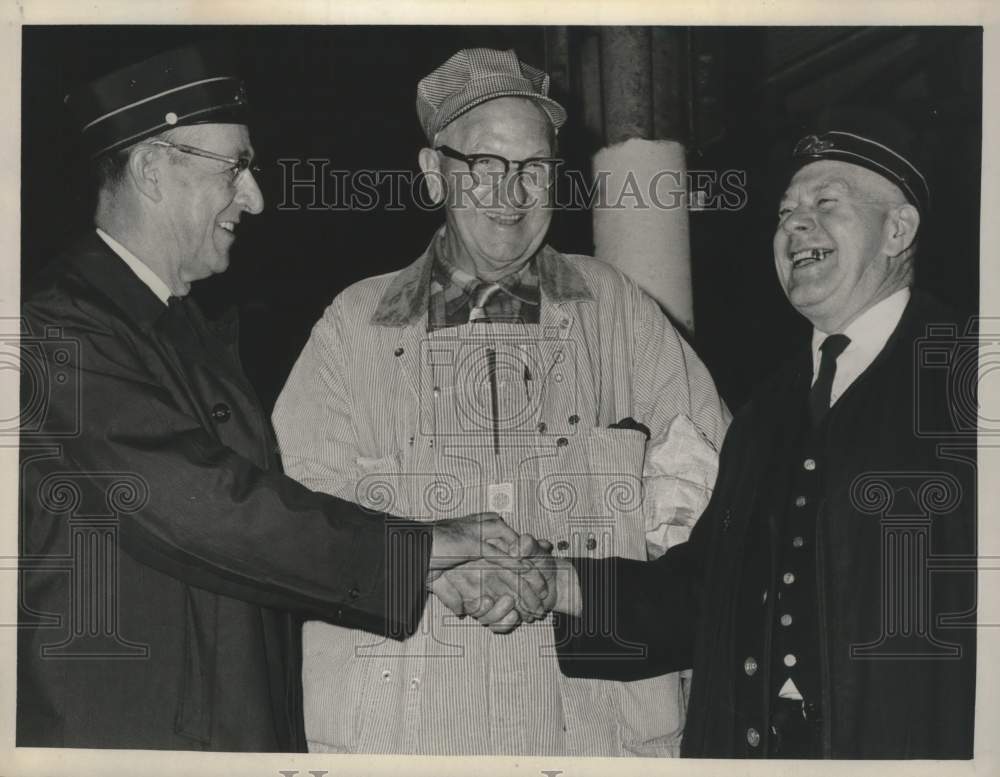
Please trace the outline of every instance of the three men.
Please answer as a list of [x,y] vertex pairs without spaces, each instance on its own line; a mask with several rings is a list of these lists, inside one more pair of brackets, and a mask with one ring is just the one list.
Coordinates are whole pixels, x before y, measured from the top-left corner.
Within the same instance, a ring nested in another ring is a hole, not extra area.
[[[399,272],[363,280],[340,294],[317,323],[277,402],[273,418],[286,470],[306,486],[387,511],[416,516],[495,508],[517,530],[553,541],[555,554],[641,559],[662,551],[663,522],[696,520],[697,516],[648,516],[642,509],[643,462],[647,446],[672,441],[687,451],[669,463],[665,478],[684,470],[708,497],[727,416],[709,374],[652,300],[615,269],[587,257],[562,255],[545,244],[555,166],[555,138],[566,112],[547,96],[548,77],[507,51],[462,49],[418,84],[416,107],[429,144],[418,155],[432,198],[444,206],[445,223],[420,258]],[[473,565],[443,574],[418,631],[401,643],[381,643],[330,623],[306,623],[304,681],[308,746],[316,751],[469,754],[668,755],[677,753],[682,724],[682,689],[676,673],[615,684],[565,678],[558,670],[550,621],[493,623],[514,632],[502,637],[453,616],[462,613],[453,591],[477,589],[480,571]]]
[[904,145],[906,137],[881,118],[869,118],[865,131],[844,127],[804,138],[793,152],[796,171],[780,203],[773,255],[780,283],[792,305],[814,325],[811,344],[762,388],[734,420],[722,451],[713,499],[688,540],[649,564],[625,559],[573,559],[578,581],[560,586],[558,608],[575,616],[558,618],[561,665],[570,676],[630,679],[693,665],[693,686],[684,741],[684,754],[703,757],[971,758],[973,749],[975,682],[976,437],[973,429],[963,429],[940,354],[958,362],[965,327],[927,294],[911,287],[919,224],[929,214],[930,190]]
[[[230,61],[210,47],[191,47],[162,54],[99,79],[72,97],[83,139],[100,181],[96,228],[51,266],[23,307],[22,362],[20,580],[17,736],[18,745],[229,750],[302,750],[300,617],[318,618],[400,639],[417,628],[428,585],[447,567],[504,549],[538,552],[530,538],[520,537],[494,515],[426,524],[371,515],[340,499],[310,492],[282,474],[271,428],[238,361],[234,320],[208,321],[188,295],[192,282],[226,270],[239,222],[264,207],[253,173],[253,151],[244,117],[247,100]],[[490,592],[527,597],[526,610],[541,605],[529,583],[546,595],[540,575],[519,576],[498,563],[487,583]]]

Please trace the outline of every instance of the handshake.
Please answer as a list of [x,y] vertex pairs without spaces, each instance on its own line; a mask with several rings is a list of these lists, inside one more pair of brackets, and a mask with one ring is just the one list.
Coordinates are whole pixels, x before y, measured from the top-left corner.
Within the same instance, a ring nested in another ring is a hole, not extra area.
[[544,617],[552,610],[570,613],[579,612],[579,592],[575,570],[569,561],[551,556],[552,543],[513,531],[497,514],[485,513],[435,522],[427,588],[458,617],[471,616],[495,633],[509,633],[521,625]]

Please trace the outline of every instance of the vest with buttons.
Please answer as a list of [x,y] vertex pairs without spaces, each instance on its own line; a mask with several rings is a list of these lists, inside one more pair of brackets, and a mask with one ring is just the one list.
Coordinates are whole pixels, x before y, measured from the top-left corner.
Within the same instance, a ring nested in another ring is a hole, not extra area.
[[794,426],[785,438],[796,441],[784,451],[775,450],[769,476],[760,483],[744,547],[741,591],[736,611],[736,638],[733,675],[735,684],[737,741],[742,742],[746,756],[767,756],[771,706],[785,682],[790,679],[812,711],[821,710],[820,640],[817,617],[819,609],[815,547],[817,511],[822,493],[825,452],[823,443],[826,418],[815,432],[809,422],[807,402],[804,396],[799,413],[789,420]]

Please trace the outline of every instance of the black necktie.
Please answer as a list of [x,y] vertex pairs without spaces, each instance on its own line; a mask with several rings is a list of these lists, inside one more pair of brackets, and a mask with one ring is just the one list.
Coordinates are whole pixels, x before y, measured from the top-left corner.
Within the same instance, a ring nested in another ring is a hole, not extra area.
[[814,427],[818,427],[830,406],[831,392],[836,369],[837,359],[850,343],[850,338],[842,334],[835,334],[827,337],[820,346],[821,358],[818,376],[810,391],[809,400],[810,419]]

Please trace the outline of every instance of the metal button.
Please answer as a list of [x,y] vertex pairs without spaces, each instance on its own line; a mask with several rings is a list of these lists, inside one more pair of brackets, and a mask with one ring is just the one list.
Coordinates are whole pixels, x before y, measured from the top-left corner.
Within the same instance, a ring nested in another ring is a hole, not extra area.
[[783,583],[787,585],[791,585],[795,580],[795,576],[792,572],[787,572],[783,574],[782,579]]
[[437,385],[432,388],[433,397],[439,397],[440,393],[440,389]]
[[569,424],[574,425],[578,424],[580,419],[578,415],[576,414],[572,414],[568,419]]
[[562,550],[566,550],[570,547],[568,541],[564,540],[559,540],[557,544],[557,549]]
[[757,660],[753,657],[749,657],[745,659],[744,666],[744,671],[747,676],[753,676],[756,672],[758,668],[758,664]]
[[391,672],[388,670],[383,670],[382,673],[382,678],[385,682],[389,680],[391,676]]
[[812,471],[816,469],[816,464],[815,460],[811,458],[807,458],[803,463],[804,469],[808,471]]
[[792,625],[793,619],[791,615],[786,613],[786,614],[781,615],[780,620],[781,625],[786,627]]
[[556,443],[558,447],[566,447],[568,444],[568,439],[565,437],[562,437],[558,438]]
[[231,411],[228,405],[224,403],[217,403],[211,410],[211,417],[216,421],[222,423],[228,421],[231,416]]
[[750,746],[755,748],[759,746],[760,742],[760,734],[755,728],[751,727],[747,729],[746,736],[746,741]]
[[415,690],[419,687],[420,683],[420,679],[418,678],[412,678],[410,684],[410,688],[414,690]]
[[360,590],[356,587],[352,587],[348,593],[351,598],[354,599],[358,598],[360,595]]
[[404,348],[400,347],[397,347],[394,351],[394,356],[399,357],[403,355],[404,353]]
[[790,668],[795,666],[797,663],[797,657],[793,654],[786,654],[783,658],[783,662],[785,666]]
[[765,588],[762,594],[762,604],[766,604],[766,603],[768,596],[768,590],[766,589]]
[[795,536],[792,541],[793,548],[799,548],[803,547],[804,543],[804,539],[800,536]]
[[806,505],[807,501],[806,496],[798,496],[795,500],[795,507],[802,507]]
[[597,546],[596,538],[591,537],[586,540],[586,546],[587,550],[595,550]]
[[539,422],[537,426],[537,429],[540,434],[544,434],[547,428],[547,426],[545,422]]

